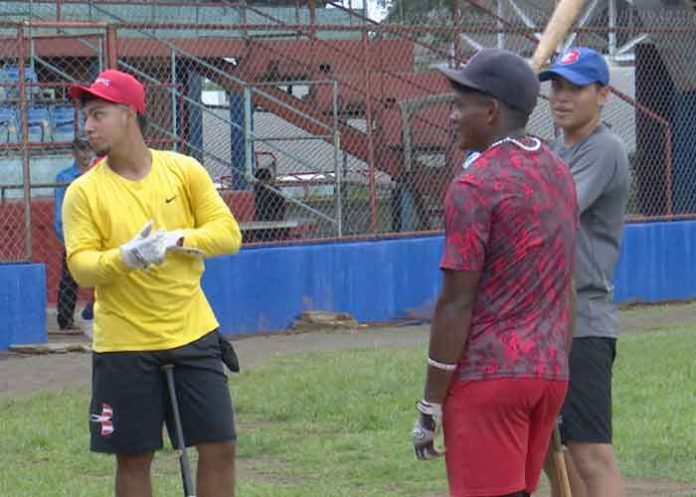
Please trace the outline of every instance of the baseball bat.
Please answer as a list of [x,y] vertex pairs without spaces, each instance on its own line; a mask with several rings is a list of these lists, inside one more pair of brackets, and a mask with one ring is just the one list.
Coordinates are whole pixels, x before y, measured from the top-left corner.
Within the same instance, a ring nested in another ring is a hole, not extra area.
[[571,28],[585,3],[585,0],[560,0],[547,24],[531,59],[531,66],[537,72],[555,52],[558,45]]
[[572,497],[567,467],[558,424],[556,423],[553,432],[553,458],[554,468],[559,486],[561,497]]
[[184,497],[195,497],[194,481],[192,477],[184,439],[183,432],[176,393],[173,373],[174,367],[172,364],[167,364],[162,367],[165,375],[173,411],[174,425],[177,440],[176,444],[179,452],[180,471],[182,478]]

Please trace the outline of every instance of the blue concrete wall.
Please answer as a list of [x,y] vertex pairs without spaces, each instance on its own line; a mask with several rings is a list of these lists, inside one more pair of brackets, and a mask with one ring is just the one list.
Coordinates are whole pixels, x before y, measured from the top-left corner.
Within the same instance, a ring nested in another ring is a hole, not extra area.
[[[403,317],[415,309],[426,310],[438,292],[441,278],[437,265],[444,244],[441,236],[391,240],[250,248],[235,256],[209,260],[202,284],[225,333],[247,333],[288,328],[299,313],[311,309],[347,311],[361,321],[373,321]],[[655,302],[696,299],[696,222],[671,222],[627,226],[622,255],[615,275],[617,302]],[[43,264],[0,264],[0,350],[12,344],[45,342],[46,338],[46,290],[45,270]]]
[[0,268],[0,350],[5,349],[10,345],[45,343],[47,339],[46,312],[46,277],[44,264],[22,263],[1,263]]
[[208,261],[202,284],[225,333],[247,333],[262,330],[275,330],[289,327],[300,312],[311,309],[347,311],[361,321],[376,321],[404,315],[407,310],[421,304],[436,295],[440,284],[440,275],[436,268],[437,258],[442,249],[442,237],[425,237],[396,240],[291,246],[246,249],[236,256],[219,258]]
[[696,222],[687,221],[683,222],[672,222],[628,225],[625,230],[622,254],[615,275],[615,298],[618,303],[639,302],[659,302],[696,299]]
[[[411,310],[431,304],[438,292],[441,280],[438,264],[443,245],[442,236],[391,240],[244,249],[238,256],[214,259],[208,262],[203,285],[225,333],[246,333],[287,328],[301,311],[311,309],[346,311],[352,314],[360,321],[386,320],[405,316]],[[654,302],[696,299],[696,221],[628,225],[615,281],[617,302]]]

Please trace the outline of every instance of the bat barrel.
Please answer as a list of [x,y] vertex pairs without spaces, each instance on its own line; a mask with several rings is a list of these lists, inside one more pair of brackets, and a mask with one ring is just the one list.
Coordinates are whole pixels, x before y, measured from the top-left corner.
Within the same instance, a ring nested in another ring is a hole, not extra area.
[[561,41],[569,31],[573,25],[578,15],[585,4],[585,0],[560,0],[546,26],[533,55],[531,61],[532,68],[537,72],[553,54]]

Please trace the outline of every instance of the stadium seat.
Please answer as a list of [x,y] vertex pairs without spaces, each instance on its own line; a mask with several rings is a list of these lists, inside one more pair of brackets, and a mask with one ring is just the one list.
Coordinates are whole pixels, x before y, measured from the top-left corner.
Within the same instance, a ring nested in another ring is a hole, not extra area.
[[76,112],[74,106],[64,105],[57,105],[50,108],[50,113],[52,132],[52,137],[54,142],[72,142],[75,135],[75,122]]
[[[4,91],[2,96],[4,100],[18,100],[19,96],[19,88],[17,84],[19,81],[19,67],[15,65],[5,65],[0,70],[0,82]],[[38,82],[37,74],[31,67],[27,66],[25,69],[25,82],[36,83]],[[32,95],[37,88],[27,88],[27,94]]]
[[18,141],[17,124],[17,114],[14,108],[8,107],[0,107],[0,143],[14,143]]
[[[28,141],[32,143],[39,143],[49,141],[51,140],[50,115],[47,107],[39,106],[31,106],[27,108]],[[21,141],[22,136],[21,123],[21,118],[18,114],[17,119],[17,123],[18,135]]]
[[[0,80],[4,81],[13,82],[19,82],[19,66],[13,65],[4,65],[0,70]],[[37,76],[35,71],[31,67],[27,66],[25,69],[25,81],[34,83],[38,82]]]

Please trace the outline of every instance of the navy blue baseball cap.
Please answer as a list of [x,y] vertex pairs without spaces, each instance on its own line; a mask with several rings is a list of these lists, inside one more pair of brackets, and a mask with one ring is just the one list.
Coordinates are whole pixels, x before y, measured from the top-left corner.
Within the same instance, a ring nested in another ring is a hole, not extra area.
[[442,66],[436,68],[451,81],[461,86],[487,94],[528,115],[532,113],[536,105],[539,91],[539,82],[530,65],[522,57],[509,51],[495,48],[484,48],[471,58],[466,65],[456,69],[452,69]]
[[562,54],[553,62],[551,66],[539,73],[539,80],[543,82],[559,76],[578,86],[585,86],[597,83],[605,86],[609,84],[609,68],[603,56],[596,51],[585,47],[571,47]]

